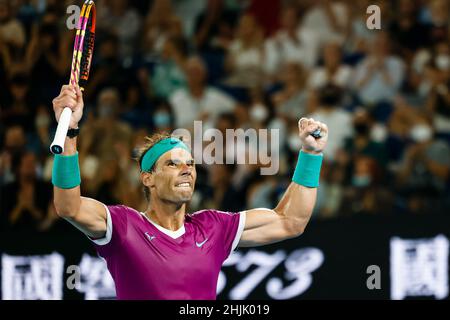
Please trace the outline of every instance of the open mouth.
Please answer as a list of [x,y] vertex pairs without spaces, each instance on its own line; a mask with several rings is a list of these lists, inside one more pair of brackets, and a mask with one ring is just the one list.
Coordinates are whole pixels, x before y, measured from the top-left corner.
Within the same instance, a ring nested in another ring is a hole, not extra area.
[[179,183],[175,185],[175,187],[180,188],[189,188],[191,187],[191,183],[187,182],[181,182],[183,183]]

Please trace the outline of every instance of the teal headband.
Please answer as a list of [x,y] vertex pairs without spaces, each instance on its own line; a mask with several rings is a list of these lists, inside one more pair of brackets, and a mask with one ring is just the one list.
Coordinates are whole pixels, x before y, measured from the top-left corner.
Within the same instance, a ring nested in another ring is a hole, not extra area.
[[171,137],[172,138],[167,138],[160,141],[150,148],[145,154],[142,160],[141,164],[141,168],[143,172],[150,171],[153,166],[158,159],[165,153],[175,148],[181,148],[185,150],[190,152],[189,148],[181,140],[177,138]]

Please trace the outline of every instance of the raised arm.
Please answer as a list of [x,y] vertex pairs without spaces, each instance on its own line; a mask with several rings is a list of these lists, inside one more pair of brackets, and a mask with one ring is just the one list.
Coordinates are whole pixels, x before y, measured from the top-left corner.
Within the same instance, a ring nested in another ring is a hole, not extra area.
[[[328,129],[326,125],[320,122],[309,119],[302,118],[299,122],[299,134],[303,145],[293,180],[287,189],[277,206],[273,209],[258,208],[245,211],[246,217],[244,230],[239,243],[240,247],[248,247],[268,244],[299,236],[304,230],[311,216],[316,200],[318,180],[322,158],[321,152],[325,147],[328,136]],[[322,134],[321,138],[316,139],[310,135],[313,132],[320,127]]]
[[[52,180],[54,187],[54,195],[53,200],[57,214],[68,221],[88,236],[95,238],[102,238],[106,233],[106,209],[102,203],[93,199],[81,197],[80,190],[79,169],[78,162],[77,137],[70,138],[66,137],[63,154],[59,155],[55,155],[52,174]],[[58,120],[65,106],[69,107],[73,110],[69,128],[77,128],[83,112],[83,103],[82,94],[79,88],[67,85],[63,86],[59,95],[53,101],[53,107],[56,119]]]

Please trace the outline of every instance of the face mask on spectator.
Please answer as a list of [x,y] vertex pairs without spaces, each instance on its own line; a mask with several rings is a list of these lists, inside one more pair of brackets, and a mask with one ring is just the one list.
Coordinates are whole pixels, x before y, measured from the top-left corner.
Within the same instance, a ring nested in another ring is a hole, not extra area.
[[287,141],[289,149],[294,152],[299,152],[302,146],[300,138],[297,133],[293,133],[288,137],[288,141]]
[[450,69],[450,56],[445,54],[439,54],[441,55],[437,55],[435,59],[435,63],[438,69],[442,71],[446,71]]
[[352,184],[356,187],[360,187],[358,188],[370,186],[371,181],[371,176],[369,175],[354,175],[352,179]]
[[419,86],[418,91],[421,96],[425,96],[429,94],[430,90],[432,89],[432,85],[430,81],[428,80],[424,81],[422,81],[422,82]]
[[415,72],[419,74],[421,74],[424,70],[426,64],[430,61],[431,57],[430,51],[422,50],[416,54],[412,63],[412,67]]
[[162,111],[158,112],[156,112],[153,117],[153,121],[156,127],[161,128],[166,127],[170,125],[170,117],[169,113]]
[[91,179],[95,178],[95,176],[98,172],[99,165],[99,161],[96,156],[88,155],[84,160],[81,165],[81,170],[83,177],[84,178]]
[[433,133],[430,127],[428,125],[420,124],[419,124],[412,127],[409,133],[410,133],[411,140],[412,139],[416,142],[424,142],[430,140],[432,137]]
[[370,134],[373,141],[380,143],[384,142],[386,139],[388,134],[387,130],[385,126],[381,124],[375,124],[372,128]]
[[253,106],[250,111],[250,117],[252,121],[258,122],[262,122],[266,120],[268,116],[268,112],[266,108],[262,105],[258,104],[254,106]]

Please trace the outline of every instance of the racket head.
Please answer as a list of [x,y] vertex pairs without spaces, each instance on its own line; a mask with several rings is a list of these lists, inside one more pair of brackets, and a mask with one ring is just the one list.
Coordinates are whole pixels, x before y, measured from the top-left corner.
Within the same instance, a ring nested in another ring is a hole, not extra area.
[[81,31],[81,27],[83,20],[84,13],[86,9],[87,8],[86,3],[84,3],[81,10],[79,20],[77,24],[76,25],[76,32],[74,40],[74,45],[72,59],[70,77],[70,81],[68,82],[72,85],[74,85],[78,84],[79,74],[79,58],[78,60],[80,49],[79,51],[80,45]]
[[96,16],[96,10],[94,2],[91,0],[86,0],[83,5],[81,10],[75,38],[74,45],[70,78],[70,84],[74,85],[78,84],[82,88],[84,87],[88,79],[93,53],[95,36]]
[[87,1],[88,2],[88,6],[85,13],[84,28],[84,40],[81,48],[82,52],[81,56],[80,65],[79,83],[80,87],[84,87],[88,79],[93,55],[95,38],[96,18],[96,10],[94,2],[91,0]]

